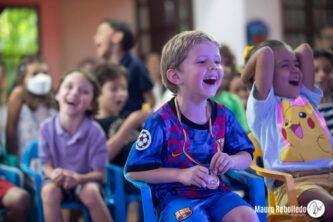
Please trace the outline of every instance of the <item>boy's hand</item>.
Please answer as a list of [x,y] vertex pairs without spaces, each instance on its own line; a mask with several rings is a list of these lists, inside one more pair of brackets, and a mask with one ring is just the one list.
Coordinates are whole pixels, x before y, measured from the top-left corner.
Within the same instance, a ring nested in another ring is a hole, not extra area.
[[148,109],[135,111],[130,114],[128,118],[128,120],[133,127],[133,129],[137,128],[143,124],[144,124],[147,119],[153,112],[154,111],[150,108]]
[[51,176],[51,180],[59,186],[63,184],[65,178],[64,174],[63,169],[59,168],[57,168],[53,170]]
[[209,182],[208,179],[209,172],[207,168],[202,166],[197,165],[189,168],[181,169],[179,175],[179,182],[185,185],[194,185],[201,188],[205,188]]
[[217,175],[222,175],[228,171],[228,170],[234,166],[234,160],[227,154],[222,152],[218,152],[216,153],[215,153],[211,160],[210,167],[212,174]]
[[69,170],[65,170],[64,172],[65,178],[64,184],[63,185],[65,189],[71,189],[78,185],[80,183],[79,180],[79,174],[75,172]]
[[75,186],[79,184],[79,175],[76,173],[72,171],[66,170],[64,171],[65,179],[63,185],[64,188],[67,189],[71,189],[75,187]]

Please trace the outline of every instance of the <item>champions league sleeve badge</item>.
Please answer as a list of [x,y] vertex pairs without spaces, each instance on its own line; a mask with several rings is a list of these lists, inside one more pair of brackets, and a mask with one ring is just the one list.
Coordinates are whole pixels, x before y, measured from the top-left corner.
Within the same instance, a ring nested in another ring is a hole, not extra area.
[[148,148],[151,143],[152,137],[151,139],[151,134],[145,129],[143,129],[140,133],[136,142],[136,149],[141,151],[142,150],[146,150],[144,149]]

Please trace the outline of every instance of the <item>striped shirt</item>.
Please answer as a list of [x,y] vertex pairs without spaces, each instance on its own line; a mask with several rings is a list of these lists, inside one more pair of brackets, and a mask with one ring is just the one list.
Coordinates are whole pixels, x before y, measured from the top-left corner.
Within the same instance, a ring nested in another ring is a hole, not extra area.
[[326,122],[328,128],[332,136],[333,136],[333,103],[331,100],[331,102],[323,104],[320,104],[318,107],[318,109],[320,113],[324,118]]

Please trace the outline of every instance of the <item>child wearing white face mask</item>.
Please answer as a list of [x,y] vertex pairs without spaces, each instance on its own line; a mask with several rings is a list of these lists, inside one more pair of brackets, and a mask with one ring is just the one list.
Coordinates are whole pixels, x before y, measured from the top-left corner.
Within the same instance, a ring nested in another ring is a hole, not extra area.
[[9,97],[8,104],[8,108],[7,133],[6,137],[8,153],[13,154],[18,156],[18,160],[20,161],[25,147],[30,141],[38,139],[39,126],[42,121],[56,113],[54,98],[52,94],[52,83],[51,76],[48,74],[49,70],[49,66],[45,60],[36,56],[27,56],[22,59],[20,64],[19,64],[17,76],[16,85]]

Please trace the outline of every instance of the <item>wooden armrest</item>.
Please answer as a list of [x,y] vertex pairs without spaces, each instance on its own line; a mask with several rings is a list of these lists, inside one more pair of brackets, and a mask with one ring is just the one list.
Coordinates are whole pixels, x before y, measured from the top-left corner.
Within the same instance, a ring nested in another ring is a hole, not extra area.
[[294,182],[294,180],[291,174],[275,171],[265,169],[256,165],[254,160],[251,165],[251,168],[256,171],[258,175],[268,178],[281,181],[285,184],[286,188],[287,195],[288,199],[288,205],[290,206],[295,205],[293,206],[298,206],[298,202],[296,196],[296,192]]

